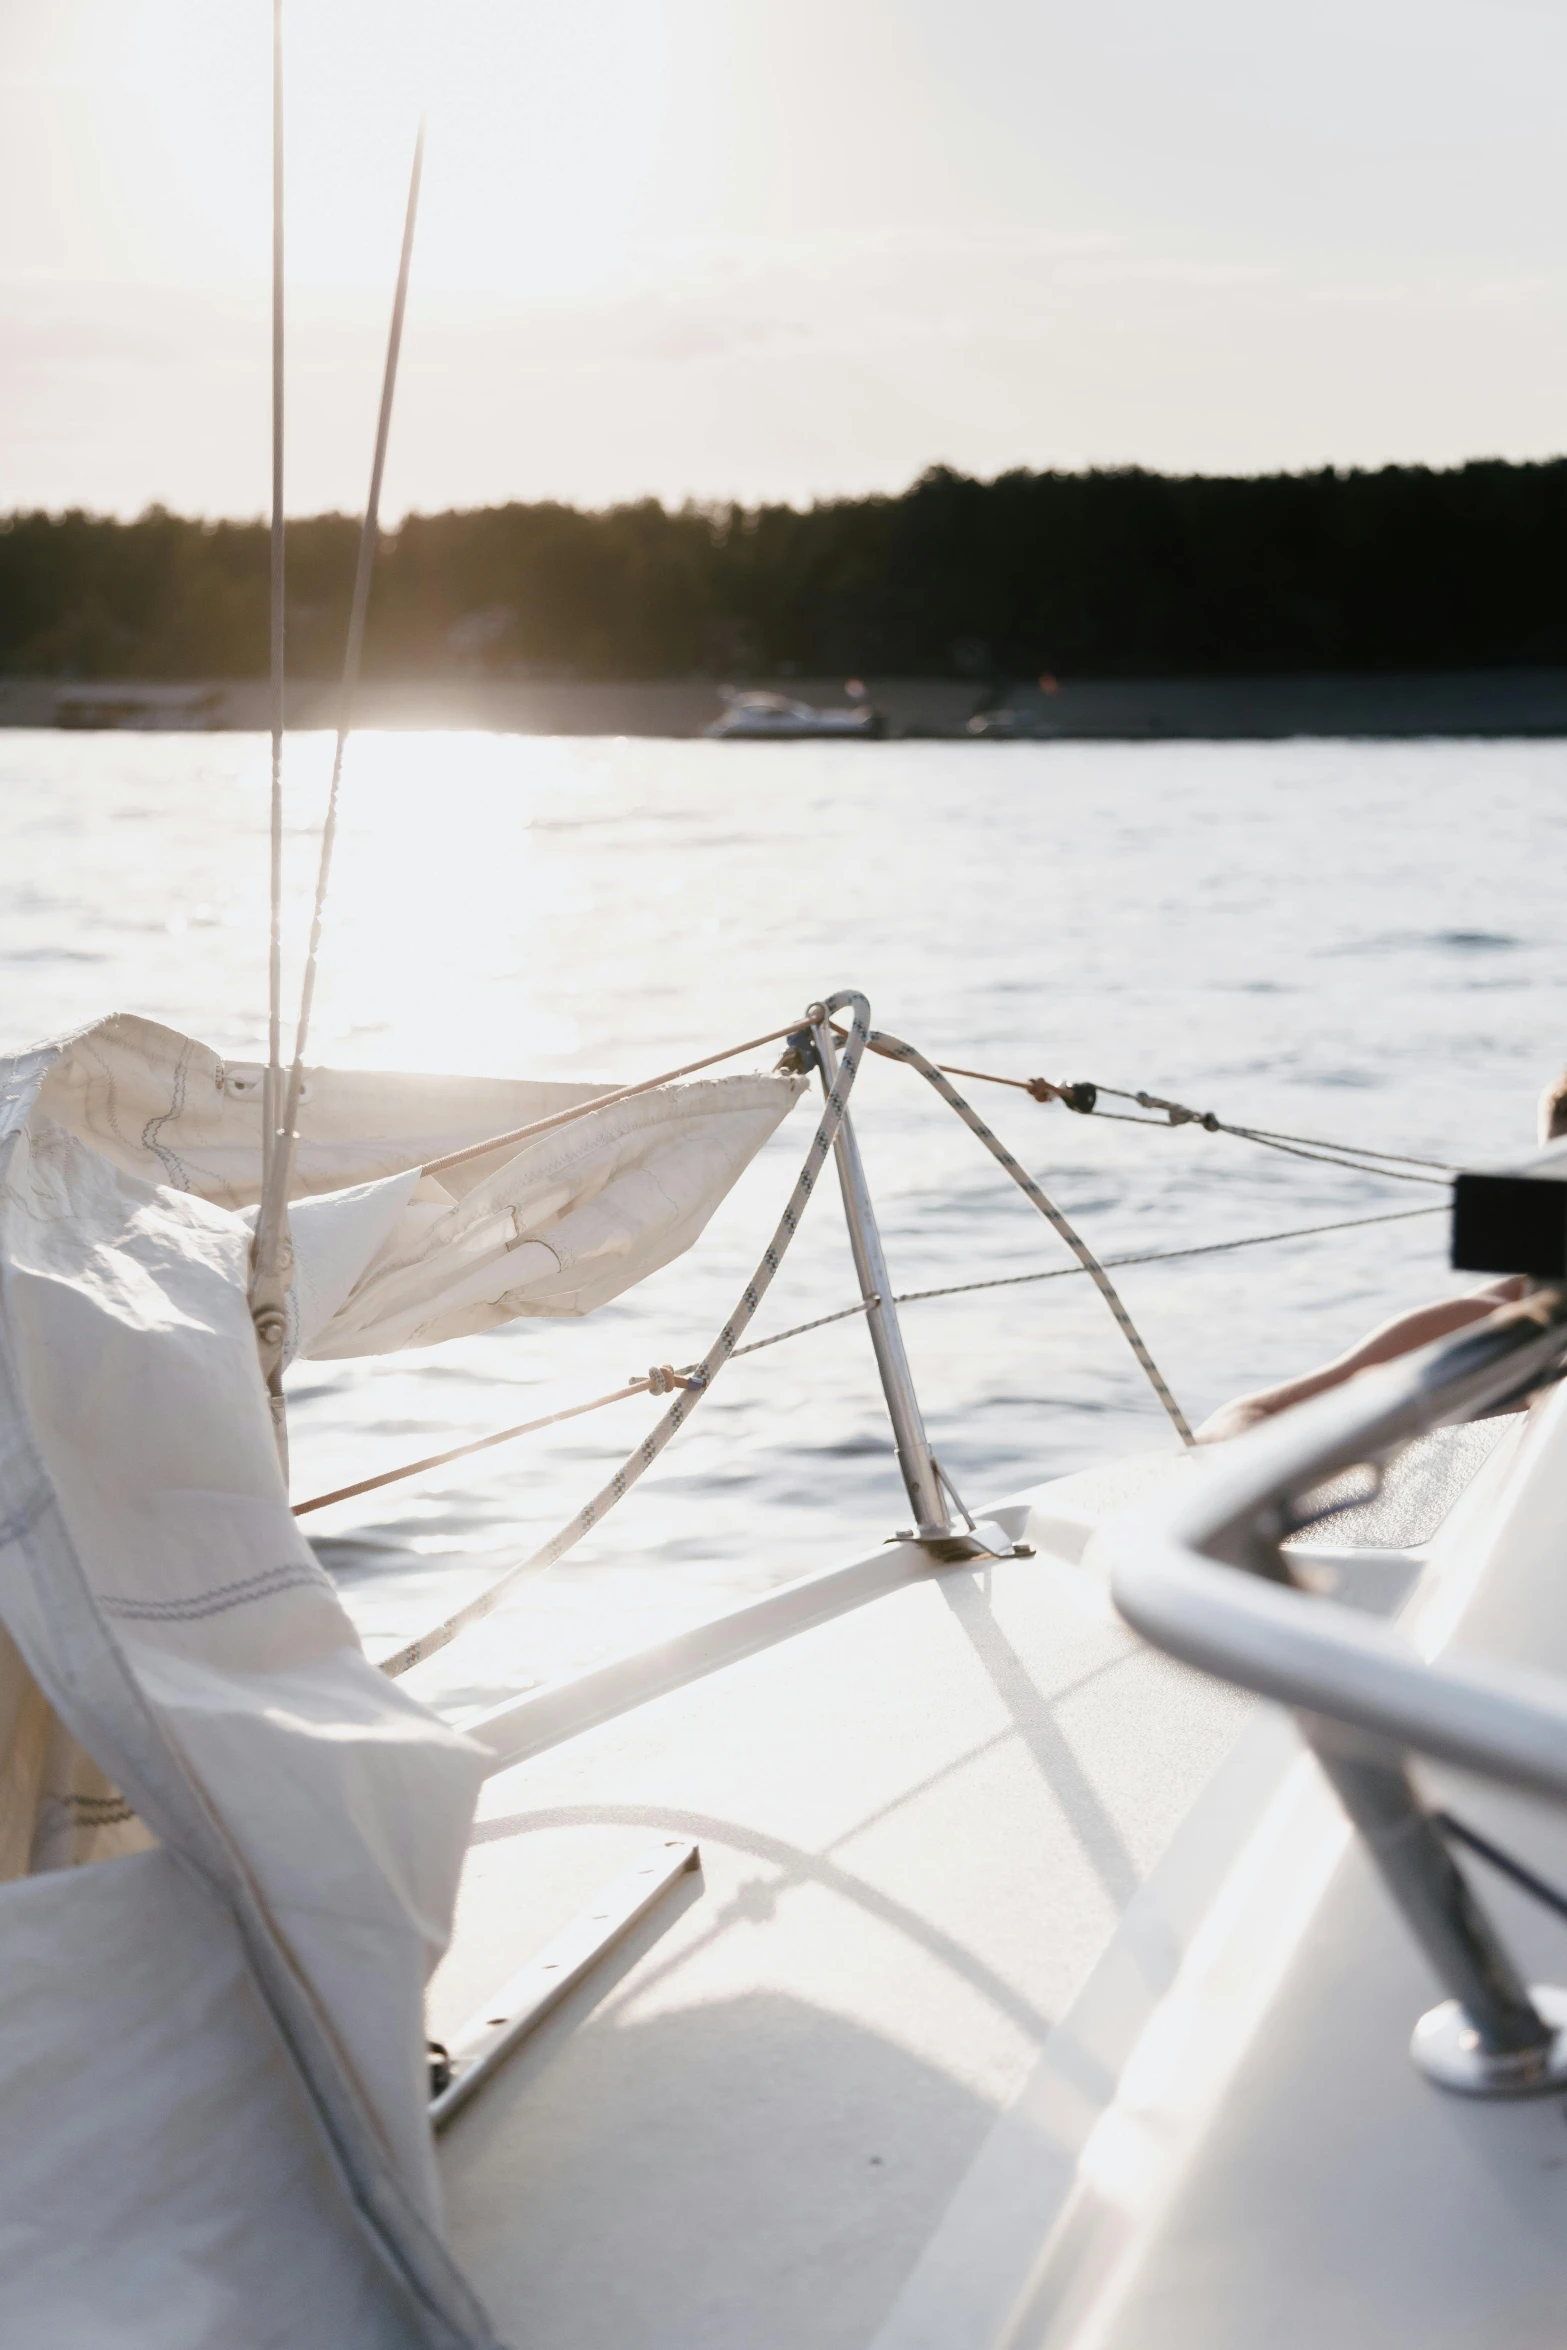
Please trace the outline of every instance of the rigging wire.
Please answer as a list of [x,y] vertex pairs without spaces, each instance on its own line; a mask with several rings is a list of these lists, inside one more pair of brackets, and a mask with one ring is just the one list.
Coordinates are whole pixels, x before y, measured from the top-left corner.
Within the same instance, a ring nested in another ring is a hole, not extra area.
[[878,1031],[875,1041],[886,1055],[906,1063],[924,1077],[964,1122],[1069,1247],[1094,1282],[1184,1445],[1191,1448],[1196,1442],[1192,1431],[1106,1271],[1069,1221],[950,1082],[945,1072],[906,1041]]
[[[1275,1137],[1264,1132],[1230,1125],[1216,1120],[1206,1130],[1228,1134],[1292,1156],[1392,1180],[1445,1187],[1455,1169],[1439,1174],[1417,1174],[1411,1166],[1368,1163],[1374,1159],[1388,1162],[1394,1154],[1354,1152],[1352,1146],[1328,1145],[1314,1146]],[[1207,1122],[1171,1120],[1101,1110],[1094,1113],[1098,1119],[1167,1131],[1177,1124]],[[1420,1165],[1437,1165],[1441,1163],[1422,1161]]]
[[1345,1144],[1324,1144],[1313,1139],[1259,1128],[1221,1124],[1220,1130],[1250,1140],[1300,1148],[1332,1149],[1360,1159],[1388,1163],[1396,1162],[1411,1166],[1430,1169],[1450,1176],[1460,1171],[1455,1163],[1446,1162],[1415,1154],[1381,1151],[1365,1146]]
[[252,1304],[263,1368],[270,1388],[277,1379],[286,1338],[287,1202],[292,1179],[304,1061],[316,982],[319,950],[337,830],[344,753],[353,722],[373,568],[379,536],[379,507],[402,336],[423,163],[425,127],[421,120],[416,137],[384,373],[369,491],[362,525],[340,693],[339,716],[294,1047],[281,1123],[275,1136],[267,1186],[258,1212]]
[[[1172,1249],[1106,1256],[1100,1261],[1109,1270],[1229,1252],[1249,1247],[1443,1213],[1442,1205],[1433,1205],[1341,1220]],[[898,1305],[981,1291],[1078,1276],[1087,1269],[1076,1265],[1049,1268],[1021,1275],[998,1277],[899,1294],[893,1301]]]
[[[1194,1436],[1100,1260],[1081,1239],[1067,1219],[948,1080],[950,1073],[960,1073],[1029,1090],[1037,1098],[1066,1098],[1065,1092],[1040,1081],[989,1079],[981,1072],[952,1072],[932,1062],[904,1040],[868,1028],[869,1008],[863,997],[848,991],[829,1000],[828,1012],[852,1006],[852,1024],[848,1033],[832,1028],[845,1048],[842,1066],[828,1093],[826,1106],[780,1223],[737,1307],[702,1361],[679,1373],[669,1365],[632,1380],[618,1390],[549,1415],[504,1429],[297,1505],[295,1515],[302,1515],[337,1501],[346,1500],[643,1392],[661,1395],[672,1387],[681,1390],[660,1421],[604,1487],[540,1549],[502,1574],[496,1581],[439,1625],[382,1661],[380,1670],[394,1678],[452,1642],[466,1627],[491,1613],[521,1576],[548,1568],[578,1542],[619,1501],[659,1455],[727,1361],[867,1311],[881,1300],[867,1296],[846,1307],[741,1347],[735,1341],[757,1311],[798,1228],[798,1220],[814,1190],[813,1158],[822,1163],[833,1145],[845,1113],[846,1099],[867,1049],[909,1065],[930,1082],[1065,1241],[1079,1261],[1075,1267],[1044,1268],[1031,1274],[998,1277],[896,1295],[888,1302],[899,1304],[993,1288],[1016,1286],[1081,1272],[1093,1279],[1185,1445],[1193,1446]],[[430,1163],[426,1172],[436,1172],[522,1140],[613,1101],[644,1092],[681,1075],[786,1035],[798,1047],[801,1031],[781,1029],[659,1077],[590,1100],[532,1126],[514,1130]],[[1433,1208],[1380,1213],[1268,1234],[1246,1236],[1168,1251],[1138,1252],[1106,1260],[1111,1266],[1148,1263],[1208,1254],[1371,1224],[1405,1220],[1437,1211]],[[1210,1114],[1200,1115],[1181,1106],[1144,1095],[1130,1096],[1144,1106],[1165,1108],[1169,1125],[1198,1121],[1210,1130],[1219,1130],[1219,1121]],[[419,163],[418,149],[399,287],[400,299],[404,290]],[[1287,1148],[1286,1138],[1269,1136],[1264,1130],[1228,1129],[1247,1139],[1271,1140]],[[384,429],[389,401],[383,400],[383,433],[378,438],[378,469],[372,483],[373,492],[379,487],[379,459],[384,453]],[[1092,1098],[1071,1106],[1092,1109],[1098,1089],[1083,1087],[1072,1090]],[[394,312],[394,340],[400,324],[400,312]],[[317,913],[319,917],[323,892],[318,888]],[[300,1063],[297,1051],[293,1074],[298,1075]],[[1161,1123],[1147,1118],[1132,1123]],[[787,1056],[781,1067],[791,1066]],[[389,356],[389,381],[393,362]]]
[[[1386,1151],[1235,1124],[1143,1090],[1131,1091],[1090,1081],[1062,1084],[1043,1078],[1023,1079],[946,1064],[930,1064],[942,1073],[1023,1091],[1043,1106],[1057,1100],[1078,1115],[1096,1115],[1109,1121],[1169,1129],[1189,1124],[1303,1157],[1313,1157],[1360,1172],[1387,1175],[1391,1180],[1440,1182],[1460,1171],[1454,1164],[1411,1153]],[[1101,1096],[1131,1102],[1143,1110],[1164,1110],[1165,1117],[1136,1116],[1097,1108]],[[890,1058],[899,1058],[884,1039],[872,1038],[869,1049]],[[1420,1168],[1437,1171],[1423,1176],[1399,1170]]]
[[[652,1374],[634,1378],[620,1388],[556,1412],[503,1429],[293,1505],[293,1514],[297,1517],[380,1488],[640,1394],[659,1391]],[[1100,1263],[1107,1269],[1167,1262],[1441,1213],[1434,1205],[1165,1250],[1102,1257]],[[891,1302],[898,1306],[976,1292],[1086,1276],[1087,1266],[1072,1264],[1029,1272],[894,1294]],[[874,1295],[733,1349],[728,1359],[734,1361],[865,1313],[880,1301]],[[691,1379],[701,1366],[689,1364],[683,1372],[659,1374],[670,1385]]]
[[1430,1816],[1434,1825],[1450,1839],[1469,1849],[1559,1918],[1567,1918],[1567,1896],[1508,1852],[1446,1810],[1436,1810]]

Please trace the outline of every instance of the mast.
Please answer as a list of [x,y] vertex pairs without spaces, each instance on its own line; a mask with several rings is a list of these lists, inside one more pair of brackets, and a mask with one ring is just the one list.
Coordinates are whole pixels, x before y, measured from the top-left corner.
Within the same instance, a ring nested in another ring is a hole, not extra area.
[[379,507],[399,360],[422,172],[425,126],[421,120],[415,142],[395,296],[391,318],[369,491],[362,525],[340,693],[338,726],[293,1053],[281,1117],[267,1165],[257,1223],[251,1303],[263,1373],[267,1381],[286,1475],[286,1434],[281,1387],[281,1362],[287,1332],[286,1297],[292,1257],[287,1238],[287,1205],[298,1139],[297,1120],[325,909],[337,832],[342,770],[359,680],[368,604],[379,533]]
[[[282,768],[285,721],[285,535],[284,510],[285,282],[283,0],[273,0],[272,161],[271,512],[270,543],[270,907],[268,973],[268,1056],[262,1103],[262,1199],[271,1191],[282,1097],[281,1038],[281,955],[283,825]],[[260,1209],[252,1257],[249,1301],[261,1348],[280,1460],[287,1476],[286,1424],[281,1386],[281,1328],[286,1277],[286,1225],[273,1226],[264,1247]],[[268,1347],[268,1334],[277,1334],[277,1345]]]
[[271,836],[268,1058],[263,1138],[264,1167],[274,1148],[281,1102],[281,1010],[282,766],[285,707],[284,361],[285,342],[283,0],[273,0],[272,438],[272,500],[270,550],[271,767]]

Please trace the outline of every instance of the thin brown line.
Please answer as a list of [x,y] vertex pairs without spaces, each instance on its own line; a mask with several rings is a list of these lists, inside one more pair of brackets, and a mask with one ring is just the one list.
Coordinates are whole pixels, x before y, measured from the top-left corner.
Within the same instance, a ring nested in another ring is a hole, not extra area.
[[650,1091],[712,1065],[788,1036],[802,1023],[796,1022],[639,1083],[612,1090],[528,1125],[495,1136],[426,1163],[421,1171],[424,1176],[435,1176],[504,1147],[515,1146],[611,1104]]
[[618,1390],[532,1421],[522,1423],[293,1505],[295,1517],[374,1490],[532,1432],[536,1432],[617,1401],[648,1391],[651,1382],[643,1377]]

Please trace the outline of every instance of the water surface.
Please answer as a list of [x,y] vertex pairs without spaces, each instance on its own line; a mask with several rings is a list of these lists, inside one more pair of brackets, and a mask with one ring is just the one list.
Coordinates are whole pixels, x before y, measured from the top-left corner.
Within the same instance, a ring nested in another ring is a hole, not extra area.
[[[630,1080],[784,1022],[833,987],[862,987],[878,1022],[966,1066],[1147,1088],[1238,1120],[1459,1160],[1503,1156],[1531,1139],[1534,1093],[1567,1057],[1559,933],[1567,841],[1567,749],[1553,743],[748,746],[445,735],[366,736],[352,745],[312,1058],[348,1065]],[[257,737],[72,736],[0,733],[0,1036],[17,1045],[120,1008],[141,1011],[243,1058],[264,1052],[267,744]],[[907,1522],[863,1326],[851,1320],[731,1367],[656,1468],[588,1543],[415,1678],[438,1703],[462,1708],[580,1667],[776,1580],[829,1563]],[[769,1235],[810,1133],[804,1106],[782,1128],[690,1256],[582,1324],[528,1323],[439,1350],[291,1372],[295,1491],[312,1493],[705,1352]],[[906,1336],[934,1442],[970,1502],[1173,1437],[1132,1358],[1087,1282],[1067,1280],[908,1308]],[[1451,1285],[1442,1217],[1121,1275],[1123,1290],[1187,1415],[1338,1349],[1385,1312]],[[659,1407],[640,1399],[310,1521],[375,1651],[421,1630],[568,1517],[640,1437]],[[1147,1132],[976,1086],[975,1102],[1102,1251],[1169,1247],[1422,1202],[1425,1193],[1189,1129]],[[1060,1243],[917,1077],[871,1062],[855,1099],[862,1144],[898,1286],[915,1289],[1064,1263]],[[832,1189],[825,1187],[766,1305],[757,1334],[828,1311],[856,1294]],[[301,941],[329,742],[290,743],[290,941]]]

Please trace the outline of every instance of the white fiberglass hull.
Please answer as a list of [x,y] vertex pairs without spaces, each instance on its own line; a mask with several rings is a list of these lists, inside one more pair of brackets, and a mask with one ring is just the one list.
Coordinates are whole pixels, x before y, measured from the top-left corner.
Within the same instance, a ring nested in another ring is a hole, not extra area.
[[[470,1856],[453,1950],[433,1986],[432,2031],[446,2038],[535,1950],[662,1837],[700,1843],[702,1875],[685,1879],[482,2089],[444,2135],[440,2160],[454,2249],[506,2337],[542,2346],[827,2346],[963,2350],[1006,2340],[1075,2194],[1080,2149],[1122,2091],[1121,2071],[1291,1752],[1280,1717],[1145,1648],[1115,1613],[1090,1543],[1098,1519],[1193,1472],[1180,1459],[1137,1461],[1042,1488],[999,1514],[1036,1555],[918,1570],[904,1586],[648,1702],[491,1777]],[[1495,1437],[1494,1427],[1442,1441],[1353,1540],[1420,1540]],[[1380,1548],[1346,1571],[1373,1605],[1396,1597],[1408,1574]],[[1256,2340],[1217,2331],[1211,2277],[1182,2341]],[[1413,1959],[1394,1994],[1409,2006],[1395,2061],[1424,1998]],[[1150,2350],[1170,2340],[1145,2316],[1116,2341]],[[1288,1942],[1307,1929],[1298,1902],[1273,1920]],[[1343,1847],[1330,1798],[1313,1833]],[[1100,2039],[1080,2038],[1085,2001]],[[1156,1891],[1172,1868],[1185,1894]]]
[[1045,1551],[1032,1558],[941,1569],[490,1779],[468,1865],[454,1948],[435,1985],[431,2031],[444,2040],[524,1958],[660,1835],[698,1840],[703,1865],[475,2099],[443,2138],[442,2164],[453,2248],[504,2335],[533,2344],[800,2345],[868,2342],[995,2116],[1030,2073],[1053,2023],[1240,1722],[1242,1701],[1144,1649],[1115,1616],[1099,1577]]

